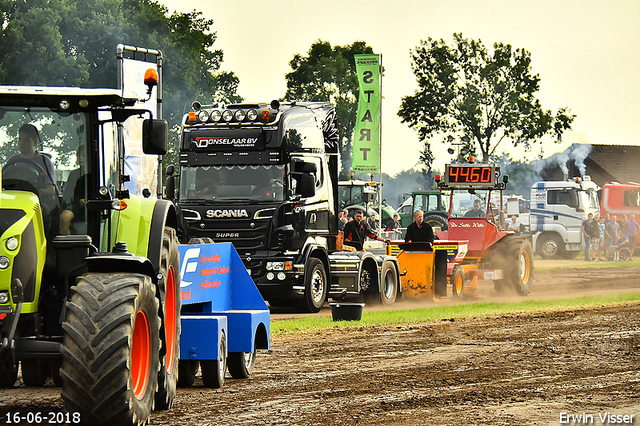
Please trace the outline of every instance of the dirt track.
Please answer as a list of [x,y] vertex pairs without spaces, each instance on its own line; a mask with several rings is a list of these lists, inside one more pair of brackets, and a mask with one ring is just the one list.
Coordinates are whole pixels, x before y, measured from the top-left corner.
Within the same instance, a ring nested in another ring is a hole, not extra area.
[[[260,352],[253,377],[247,380],[227,380],[222,390],[203,389],[198,378],[195,387],[179,391],[176,407],[169,412],[157,412],[152,415],[152,424],[173,425],[207,425],[211,424],[254,425],[316,424],[343,425],[489,424],[494,425],[561,424],[561,415],[592,415],[594,424],[602,424],[598,414],[634,415],[634,424],[640,424],[640,302],[548,313],[511,315],[404,326],[367,328],[325,332],[321,334],[273,336],[271,352]],[[640,268],[596,269],[538,271],[531,298],[551,298],[615,292],[640,291]],[[59,388],[35,389],[19,388],[0,391],[0,405],[7,409],[39,409],[60,410]],[[488,283],[481,286],[479,299],[499,300]]]

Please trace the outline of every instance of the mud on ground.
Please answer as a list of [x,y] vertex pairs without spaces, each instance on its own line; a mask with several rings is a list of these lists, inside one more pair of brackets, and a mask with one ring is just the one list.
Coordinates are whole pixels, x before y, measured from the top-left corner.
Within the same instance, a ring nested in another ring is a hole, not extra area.
[[[469,424],[508,425],[561,424],[561,413],[593,415],[594,424],[601,424],[598,413],[635,415],[633,424],[640,424],[640,302],[531,314],[518,314],[402,326],[336,330],[313,334],[272,336],[272,350],[259,352],[254,375],[248,380],[228,379],[221,390],[204,389],[198,378],[194,387],[180,390],[174,410],[152,414],[151,423],[162,425],[314,425],[452,425]],[[538,271],[531,298],[551,298],[615,292],[640,291],[640,268],[595,269]],[[39,409],[60,410],[59,388],[17,388],[0,391],[0,406],[4,409]],[[498,299],[490,285],[482,284],[480,297],[490,300]]]

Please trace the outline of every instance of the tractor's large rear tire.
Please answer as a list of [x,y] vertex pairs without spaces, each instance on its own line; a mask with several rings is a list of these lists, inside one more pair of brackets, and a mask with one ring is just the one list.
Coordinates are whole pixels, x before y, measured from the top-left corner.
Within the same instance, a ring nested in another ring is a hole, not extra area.
[[327,276],[323,262],[317,258],[310,257],[305,268],[304,279],[305,286],[303,299],[298,302],[298,307],[301,312],[316,313],[320,311],[327,297],[328,285]]
[[72,287],[71,299],[67,304],[67,315],[62,327],[64,335],[61,350],[63,360],[60,372],[62,379],[62,396],[66,411],[79,413],[83,423],[95,425],[139,425],[148,422],[153,407],[159,369],[160,331],[160,320],[158,316],[159,302],[156,296],[155,287],[148,276],[131,273],[88,273],[78,278],[76,286]]
[[435,214],[426,214],[422,220],[427,223],[434,228],[435,233],[437,227],[440,231],[444,231],[448,230],[448,220],[446,216]]
[[490,261],[492,268],[498,268],[503,270],[503,279],[494,281],[494,286],[499,295],[506,290],[512,290],[521,295],[525,295],[529,294],[534,277],[534,259],[533,250],[529,241],[525,238],[517,236],[508,235],[493,245]]
[[529,294],[534,277],[534,261],[533,250],[528,240],[523,238],[512,238],[507,237],[505,249],[505,263],[503,267],[504,278],[506,286],[511,287],[518,295],[525,295]]
[[176,385],[178,378],[178,365],[180,353],[180,333],[181,329],[180,314],[181,307],[178,241],[174,228],[165,227],[164,231],[161,258],[161,271],[164,278],[164,285],[159,288],[161,307],[160,314],[162,319],[160,331],[162,342],[160,353],[160,370],[158,376],[158,390],[155,397],[155,409],[168,409],[172,407],[176,394]]

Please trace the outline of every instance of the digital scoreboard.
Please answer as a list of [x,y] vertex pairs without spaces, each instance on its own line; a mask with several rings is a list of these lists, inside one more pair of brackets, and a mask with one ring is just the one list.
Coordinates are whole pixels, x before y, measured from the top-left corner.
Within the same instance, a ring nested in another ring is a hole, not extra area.
[[493,186],[496,181],[496,169],[494,165],[483,165],[462,164],[458,165],[446,165],[445,168],[444,181],[447,186],[453,186],[472,187],[477,186],[482,187]]

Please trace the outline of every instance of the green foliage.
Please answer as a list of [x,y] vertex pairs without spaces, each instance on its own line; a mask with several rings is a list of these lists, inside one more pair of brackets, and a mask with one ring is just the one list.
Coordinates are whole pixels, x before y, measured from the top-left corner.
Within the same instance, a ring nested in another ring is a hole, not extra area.
[[196,99],[204,103],[242,101],[237,94],[238,80],[234,73],[220,70],[223,57],[222,51],[212,49],[217,34],[210,31],[214,21],[205,19],[196,11],[185,13],[175,12],[169,16],[167,8],[152,0],[0,0],[0,84],[20,85],[75,86],[88,88],[116,86],[116,46],[120,43],[157,49],[163,52],[163,81],[164,117],[168,122],[176,143],[170,143],[170,156],[175,162],[180,121],[187,107]]
[[332,47],[329,42],[318,40],[312,44],[306,56],[295,54],[289,64],[293,71],[285,75],[287,86],[287,90],[284,96],[285,100],[314,101],[322,101],[331,102],[336,108],[342,168],[341,178],[348,178],[351,167],[351,145],[355,124],[359,89],[355,66],[354,54],[373,53],[373,49],[362,41],[356,41],[350,45],[341,46],[337,45]]
[[460,138],[468,136],[472,145],[477,145],[485,163],[503,140],[509,140],[513,146],[523,146],[528,149],[546,135],[553,135],[559,140],[563,132],[570,129],[575,116],[570,114],[569,108],[560,108],[555,115],[549,110],[544,110],[535,95],[539,91],[540,77],[531,73],[531,54],[523,49],[513,49],[510,44],[494,43],[492,53],[478,40],[463,38],[461,33],[455,33],[452,47],[443,40],[428,39],[412,50],[412,69],[416,77],[418,88],[413,95],[404,97],[398,113],[402,121],[417,131],[420,138],[427,145],[430,138],[438,134],[453,134]]

